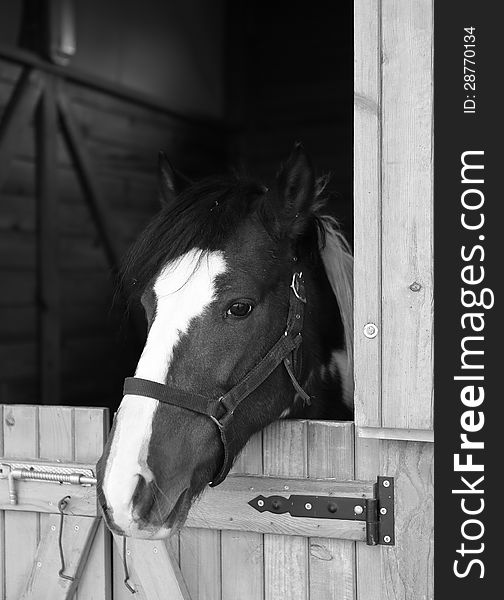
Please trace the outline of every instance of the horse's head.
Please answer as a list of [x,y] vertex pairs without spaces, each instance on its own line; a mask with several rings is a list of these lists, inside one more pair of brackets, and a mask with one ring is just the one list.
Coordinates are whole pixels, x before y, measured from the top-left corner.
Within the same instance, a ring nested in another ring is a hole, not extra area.
[[[278,176],[274,193],[255,183],[232,180],[207,180],[193,184],[182,181],[164,158],[160,163],[164,207],[129,254],[124,273],[125,281],[134,282],[133,291],[142,301],[148,324],[148,337],[133,382],[148,381],[126,390],[98,470],[99,497],[110,527],[128,536],[162,538],[184,521],[192,500],[211,482],[224,478],[231,463],[250,436],[281,416],[300,412],[309,393],[320,410],[328,389],[332,395],[331,405],[339,405],[336,388],[328,383],[341,365],[345,344],[343,326],[349,327],[349,256],[339,235],[316,216],[318,188],[310,162],[301,146],[297,146]],[[324,241],[335,250],[333,275],[325,272],[319,246]],[[304,272],[304,291],[292,280]],[[337,286],[346,288],[337,300],[333,292]],[[304,343],[299,346],[301,326]]]

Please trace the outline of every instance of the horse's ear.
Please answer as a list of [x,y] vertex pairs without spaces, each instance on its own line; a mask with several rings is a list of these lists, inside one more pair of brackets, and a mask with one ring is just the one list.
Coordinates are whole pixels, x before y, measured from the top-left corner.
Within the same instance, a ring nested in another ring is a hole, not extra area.
[[282,167],[277,177],[277,181],[280,204],[280,223],[284,234],[294,237],[303,233],[310,215],[315,197],[315,176],[311,162],[301,143],[297,143],[287,161]]
[[186,188],[191,182],[184,176],[175,169],[173,167],[164,152],[160,150],[158,157],[158,167],[160,187],[160,196],[163,207],[174,203],[178,194]]

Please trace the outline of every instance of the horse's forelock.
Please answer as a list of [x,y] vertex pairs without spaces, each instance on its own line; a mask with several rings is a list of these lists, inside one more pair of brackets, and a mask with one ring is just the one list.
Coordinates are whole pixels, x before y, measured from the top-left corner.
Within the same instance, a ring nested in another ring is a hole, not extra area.
[[209,251],[221,249],[226,239],[236,231],[239,224],[256,211],[264,218],[265,213],[263,205],[265,189],[257,183],[232,177],[222,177],[202,180],[188,187],[180,196],[175,204],[164,208],[153,219],[127,254],[121,270],[121,284],[135,300],[163,267],[194,248],[202,250],[204,254]]

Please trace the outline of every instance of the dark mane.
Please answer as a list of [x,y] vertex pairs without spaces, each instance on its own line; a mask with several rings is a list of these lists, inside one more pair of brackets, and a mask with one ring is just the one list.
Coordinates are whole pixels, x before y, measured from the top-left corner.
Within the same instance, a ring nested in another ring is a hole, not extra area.
[[178,196],[176,204],[164,207],[149,224],[140,237],[127,254],[121,270],[121,285],[129,291],[132,298],[137,298],[164,265],[196,247],[204,251],[210,251],[220,248],[235,231],[238,225],[256,211],[266,227],[271,227],[273,222],[268,205],[264,202],[266,189],[254,182],[231,177],[217,178],[213,177],[201,180],[191,185]]

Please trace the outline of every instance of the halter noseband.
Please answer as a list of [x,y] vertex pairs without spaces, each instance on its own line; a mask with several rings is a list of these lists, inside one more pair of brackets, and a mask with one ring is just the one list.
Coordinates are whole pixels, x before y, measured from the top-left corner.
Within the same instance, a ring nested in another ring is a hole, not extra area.
[[295,375],[298,359],[298,350],[302,342],[302,332],[306,300],[304,283],[301,271],[294,271],[290,288],[289,310],[285,332],[262,360],[237,384],[225,394],[216,399],[199,394],[178,389],[171,386],[140,378],[130,377],[125,379],[124,394],[129,394],[147,397],[209,417],[218,426],[224,450],[224,458],[222,466],[217,476],[210,484],[213,487],[221,483],[228,474],[236,454],[233,449],[235,438],[231,426],[236,408],[271,375],[274,370],[283,362],[294,388],[304,401],[309,403],[310,397],[302,388]]

